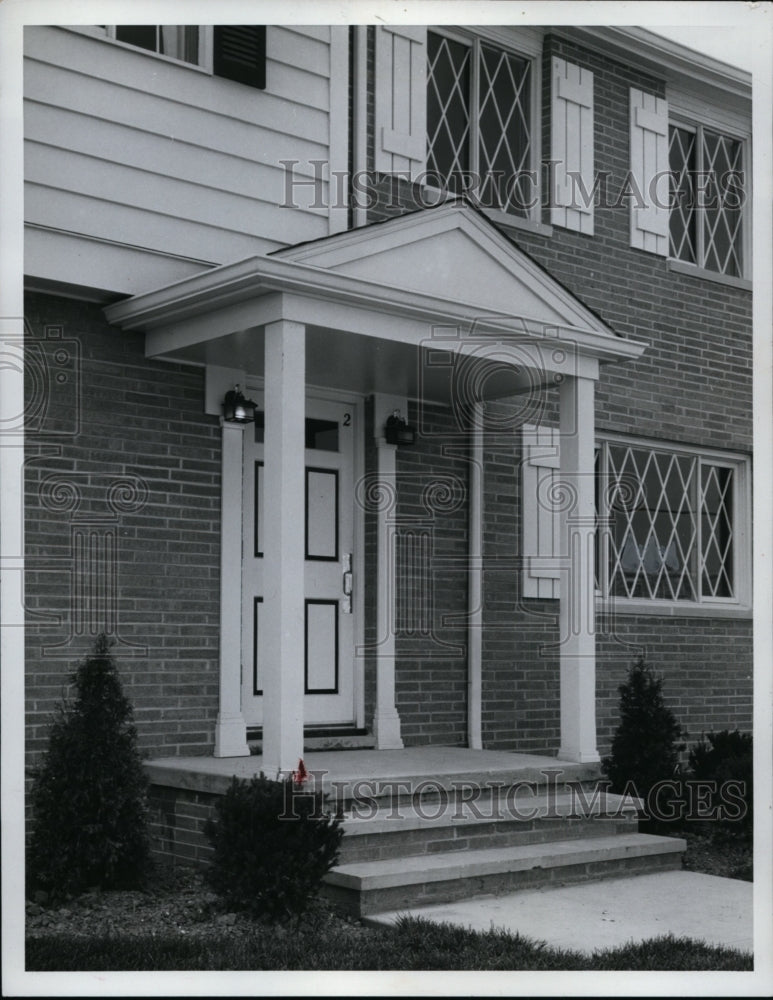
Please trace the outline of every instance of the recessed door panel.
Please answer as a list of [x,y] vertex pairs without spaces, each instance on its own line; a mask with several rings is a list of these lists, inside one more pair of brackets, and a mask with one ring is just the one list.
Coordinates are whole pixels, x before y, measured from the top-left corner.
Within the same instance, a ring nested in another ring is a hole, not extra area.
[[338,561],[338,534],[339,516],[338,485],[338,469],[307,468],[305,484],[306,514],[305,547],[305,558],[313,560]]
[[338,637],[339,600],[317,599],[307,599],[305,603],[305,693],[319,695],[337,695],[339,686],[339,660]]

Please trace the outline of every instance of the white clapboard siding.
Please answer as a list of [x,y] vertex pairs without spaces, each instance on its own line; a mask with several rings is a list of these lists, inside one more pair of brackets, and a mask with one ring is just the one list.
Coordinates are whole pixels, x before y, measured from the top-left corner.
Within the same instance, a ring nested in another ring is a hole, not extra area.
[[[25,220],[33,225],[48,227],[90,238],[106,240],[175,256],[189,257],[220,264],[224,245],[234,261],[266,250],[267,239],[263,234],[266,228],[276,232],[285,224],[281,240],[271,240],[273,250],[280,244],[302,242],[300,230],[308,230],[308,218],[302,223],[302,212],[288,213],[276,208],[277,225],[264,227],[264,211],[257,208],[242,224],[242,231],[235,231],[220,225],[181,219],[175,214],[157,210],[149,211],[133,206],[30,183],[25,189]],[[255,221],[255,237],[249,233],[250,221]],[[159,270],[157,284],[164,284],[163,270]],[[35,270],[35,262],[30,260],[30,268]]]
[[307,72],[327,77],[330,71],[330,58],[329,43],[330,29],[326,26],[320,26],[321,30],[316,37],[311,37],[307,33],[299,32],[291,26],[269,25],[267,32],[267,44],[266,49],[267,59],[285,63],[292,67],[301,67]]
[[[260,98],[247,105],[233,100],[227,102],[217,88],[243,86],[213,77],[191,74],[198,86],[180,95],[150,93],[139,86],[129,86],[31,59],[27,63],[26,99],[147,131],[166,138],[175,137],[237,154],[246,152],[250,140],[255,146],[260,139],[272,141],[272,133],[285,133],[290,137],[312,141],[321,152],[327,147],[328,113],[307,107],[302,116],[295,116],[287,102],[247,87]],[[206,88],[208,106],[196,104],[195,90],[207,80]],[[81,129],[89,127],[86,121]]]
[[426,169],[426,26],[383,25],[375,28],[375,169],[380,172],[406,174],[413,180]]
[[[261,164],[254,165],[241,191],[226,191],[221,187],[208,189],[204,198],[200,181],[192,183],[162,174],[100,160],[76,153],[59,151],[56,147],[33,144],[27,175],[29,183],[48,184],[55,169],[58,189],[110,202],[123,202],[122,191],[133,191],[132,205],[147,211],[159,210],[166,214],[214,225],[237,232],[253,232],[262,212],[268,215],[273,207],[278,213],[277,222],[284,222],[279,204],[284,187],[284,179],[281,172]],[[314,190],[310,186],[301,188],[296,193],[296,198],[314,202]],[[325,207],[316,207],[307,211],[326,216]],[[256,196],[260,190],[264,193],[263,205]]]
[[324,24],[314,25],[283,25],[282,29],[290,33],[297,34],[324,42],[326,42],[329,36],[329,26]]
[[[256,150],[254,156],[203,147],[196,141],[187,141],[176,135],[160,142],[157,134],[92,117],[85,123],[79,114],[28,101],[25,107],[25,136],[32,166],[36,166],[35,146],[54,147],[62,153],[91,157],[97,162],[115,163],[175,179],[265,200],[268,190],[274,185],[273,174],[283,183],[284,173],[273,159],[269,159],[264,150]],[[307,161],[319,152],[315,144],[294,141],[290,137],[278,136],[281,158],[299,160],[296,174],[312,177]],[[244,146],[234,142],[232,146],[243,151]]]
[[594,183],[594,120],[593,73],[589,70],[553,56],[551,70],[551,160],[554,165],[551,223],[592,236],[594,229],[593,193]]
[[[55,279],[65,284],[87,286],[97,289],[111,288],[116,294],[129,295],[143,292],[158,285],[160,274],[162,282],[171,283],[210,269],[211,263],[193,258],[150,253],[146,248],[135,248],[102,240],[86,239],[52,229],[26,224],[24,233],[26,270],[31,278]],[[267,247],[260,250],[267,253],[271,248]]]
[[[270,78],[271,95],[288,102],[297,103],[299,78],[298,67],[289,66],[283,63],[267,59],[267,78]],[[312,75],[307,73],[303,93],[303,106],[320,110],[325,112],[329,110],[329,77],[325,75]]]
[[560,472],[559,431],[554,427],[523,426],[522,441],[523,447],[521,467],[522,537],[522,591],[525,598],[560,598],[560,517],[557,507],[553,502],[557,498],[554,493]]
[[[118,241],[159,254],[223,263],[249,254],[327,235],[330,230],[327,166],[331,161],[331,72],[349,76],[345,58],[332,70],[330,27],[286,28],[268,27],[267,89],[259,90],[101,38],[61,28],[35,26],[25,30],[25,109],[26,217],[29,222],[90,239]],[[314,160],[324,164],[318,200],[311,184],[296,184],[291,193],[294,207],[287,207],[287,174],[280,160],[298,161],[293,172],[297,180],[312,180]]]
[[668,106],[667,101],[632,87],[630,93],[630,167],[633,184],[630,202],[630,241],[632,247],[665,256],[669,253],[669,220],[668,199],[669,195]]

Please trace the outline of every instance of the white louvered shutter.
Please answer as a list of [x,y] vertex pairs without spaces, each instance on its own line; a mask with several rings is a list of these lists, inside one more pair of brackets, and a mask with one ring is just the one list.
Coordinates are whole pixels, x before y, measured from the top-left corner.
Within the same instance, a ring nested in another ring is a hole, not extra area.
[[551,109],[551,159],[554,165],[551,217],[552,223],[593,236],[594,139],[593,72],[557,57],[552,58]]
[[630,205],[630,244],[635,248],[666,256],[669,250],[669,220],[668,199],[669,195],[668,106],[665,100],[631,87],[630,94],[630,165],[632,181]]
[[555,491],[560,473],[559,433],[558,428],[523,426],[523,452],[521,469],[522,533],[522,555],[523,559],[522,590],[524,597],[559,599],[560,595],[560,513],[556,503]]
[[426,169],[426,60],[426,26],[376,26],[375,47],[375,167],[378,172],[408,174],[413,180]]

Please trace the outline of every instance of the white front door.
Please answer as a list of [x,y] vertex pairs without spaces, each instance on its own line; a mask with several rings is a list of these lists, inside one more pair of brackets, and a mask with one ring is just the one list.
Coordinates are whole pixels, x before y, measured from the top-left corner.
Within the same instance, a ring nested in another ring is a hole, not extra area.
[[[305,565],[304,596],[305,615],[304,724],[352,724],[355,719],[354,652],[354,513],[354,436],[358,423],[356,410],[351,404],[306,398],[305,503],[305,522],[297,527],[304,536]],[[263,586],[263,430],[260,412],[254,427],[245,427],[244,446],[243,605],[242,622],[242,703],[247,726],[263,725],[263,696],[258,638],[261,622]],[[250,393],[262,405],[260,394]]]

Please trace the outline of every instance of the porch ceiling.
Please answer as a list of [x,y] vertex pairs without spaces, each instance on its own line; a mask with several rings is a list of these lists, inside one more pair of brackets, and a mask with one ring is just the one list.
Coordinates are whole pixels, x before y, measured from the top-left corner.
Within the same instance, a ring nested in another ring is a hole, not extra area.
[[[306,381],[308,385],[362,394],[380,392],[447,403],[461,394],[468,400],[492,400],[512,397],[550,383],[552,376],[538,369],[538,356],[524,344],[517,348],[512,344],[504,346],[496,341],[479,343],[475,356],[467,357],[454,351],[454,341],[439,341],[433,348],[363,336],[350,332],[315,326],[306,326]],[[167,358],[230,369],[236,367],[260,379],[264,374],[264,328],[242,331],[166,353]]]
[[125,329],[145,331],[147,355],[238,369],[258,376],[262,373],[265,325],[284,318],[302,323],[307,327],[307,383],[362,392],[383,391],[446,400],[463,377],[469,398],[502,398],[551,382],[557,373],[598,377],[598,363],[624,361],[640,356],[645,345],[619,337],[595,314],[465,202],[452,203],[222,267],[106,307],[108,321]]

